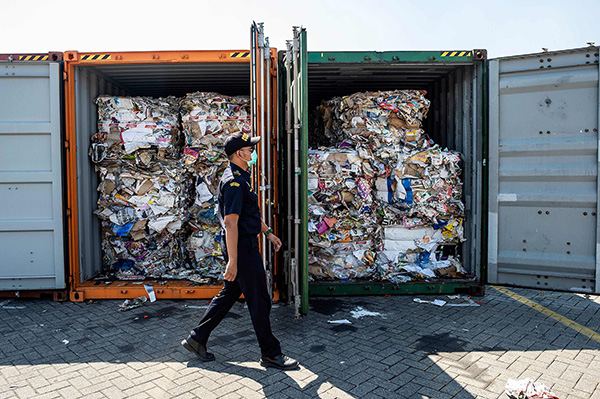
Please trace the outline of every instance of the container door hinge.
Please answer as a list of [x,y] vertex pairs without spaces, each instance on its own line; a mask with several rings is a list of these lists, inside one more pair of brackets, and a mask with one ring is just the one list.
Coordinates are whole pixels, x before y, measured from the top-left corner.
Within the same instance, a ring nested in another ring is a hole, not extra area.
[[64,143],[64,148],[68,150],[70,149],[70,144],[68,140],[65,140]]
[[66,208],[65,213],[68,218],[70,218],[72,213],[71,214],[71,210],[70,208]]
[[65,71],[63,71],[63,79],[64,81],[68,81],[68,73]]

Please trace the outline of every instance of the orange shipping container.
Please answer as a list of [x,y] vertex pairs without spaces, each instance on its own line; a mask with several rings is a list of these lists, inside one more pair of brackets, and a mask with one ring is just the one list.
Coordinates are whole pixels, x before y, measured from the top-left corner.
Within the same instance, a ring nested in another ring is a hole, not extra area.
[[[193,91],[216,92],[226,95],[251,95],[253,134],[264,136],[259,149],[259,161],[254,171],[255,187],[259,193],[265,219],[273,227],[277,227],[277,195],[267,182],[275,176],[276,154],[275,148],[276,128],[276,95],[276,69],[276,50],[256,45],[253,50],[129,52],[79,53],[75,51],[64,52],[66,145],[67,229],[68,276],[71,300],[134,298],[146,294],[142,284],[125,281],[108,283],[92,280],[101,270],[102,253],[99,220],[92,214],[96,208],[98,179],[88,155],[91,137],[96,132],[97,110],[93,100],[100,94],[162,97],[171,95],[182,96]],[[212,298],[222,287],[201,285],[187,281],[153,281],[157,299],[197,299]],[[275,301],[279,295],[277,281],[278,265],[270,248],[263,243],[263,254],[271,279]]]

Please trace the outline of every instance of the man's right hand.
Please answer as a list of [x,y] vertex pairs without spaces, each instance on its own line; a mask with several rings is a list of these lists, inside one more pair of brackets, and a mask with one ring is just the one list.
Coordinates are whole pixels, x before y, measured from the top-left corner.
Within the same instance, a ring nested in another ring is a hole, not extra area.
[[226,264],[226,269],[224,275],[224,279],[228,281],[234,281],[237,275],[237,266],[236,262],[233,262],[233,264],[231,260]]

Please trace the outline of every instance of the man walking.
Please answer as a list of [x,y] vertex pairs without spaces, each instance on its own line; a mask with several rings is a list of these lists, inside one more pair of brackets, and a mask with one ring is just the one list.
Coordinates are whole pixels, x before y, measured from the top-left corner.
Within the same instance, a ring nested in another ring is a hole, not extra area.
[[276,252],[281,248],[281,240],[273,234],[273,230],[261,219],[257,194],[251,189],[249,167],[255,164],[257,159],[255,148],[261,137],[252,137],[248,134],[237,133],[230,136],[225,143],[225,150],[230,162],[221,179],[218,191],[218,209],[220,223],[225,232],[223,250],[227,263],[224,275],[224,287],[212,300],[206,312],[198,325],[182,343],[185,348],[197,354],[203,362],[216,359],[212,353],[207,352],[206,346],[210,333],[222,320],[241,295],[244,294],[261,351],[260,364],[265,367],[273,367],[287,370],[297,368],[299,362],[282,354],[280,343],[272,333],[270,321],[271,299],[267,288],[265,272],[259,248],[258,236],[262,233],[273,244]]

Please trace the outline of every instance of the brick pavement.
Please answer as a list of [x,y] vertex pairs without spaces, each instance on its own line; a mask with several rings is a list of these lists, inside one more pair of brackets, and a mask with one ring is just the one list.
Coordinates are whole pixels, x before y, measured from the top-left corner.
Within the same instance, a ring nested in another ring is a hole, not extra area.
[[[257,362],[259,353],[247,311],[238,303],[214,334],[209,346],[217,357],[217,362],[201,363],[178,344],[202,314],[206,301],[160,301],[126,312],[117,312],[120,301],[99,301],[92,303],[59,303],[37,300],[1,301],[5,306],[26,307],[22,309],[0,309],[0,398],[264,398],[502,398],[506,379],[529,377],[549,385],[561,399],[600,399],[600,344],[547,316],[488,287],[486,296],[478,299],[483,305],[479,307],[437,307],[413,302],[413,296],[315,298],[311,300],[311,314],[302,320],[294,320],[292,308],[278,304],[273,310],[274,329],[287,354],[300,360],[303,366],[298,370],[286,372],[261,368]],[[512,288],[515,292],[596,332],[600,332],[600,297]],[[353,319],[350,312],[359,307],[385,315]],[[330,325],[327,320],[351,319],[352,325]],[[421,299],[448,299],[444,296],[426,297]]]

